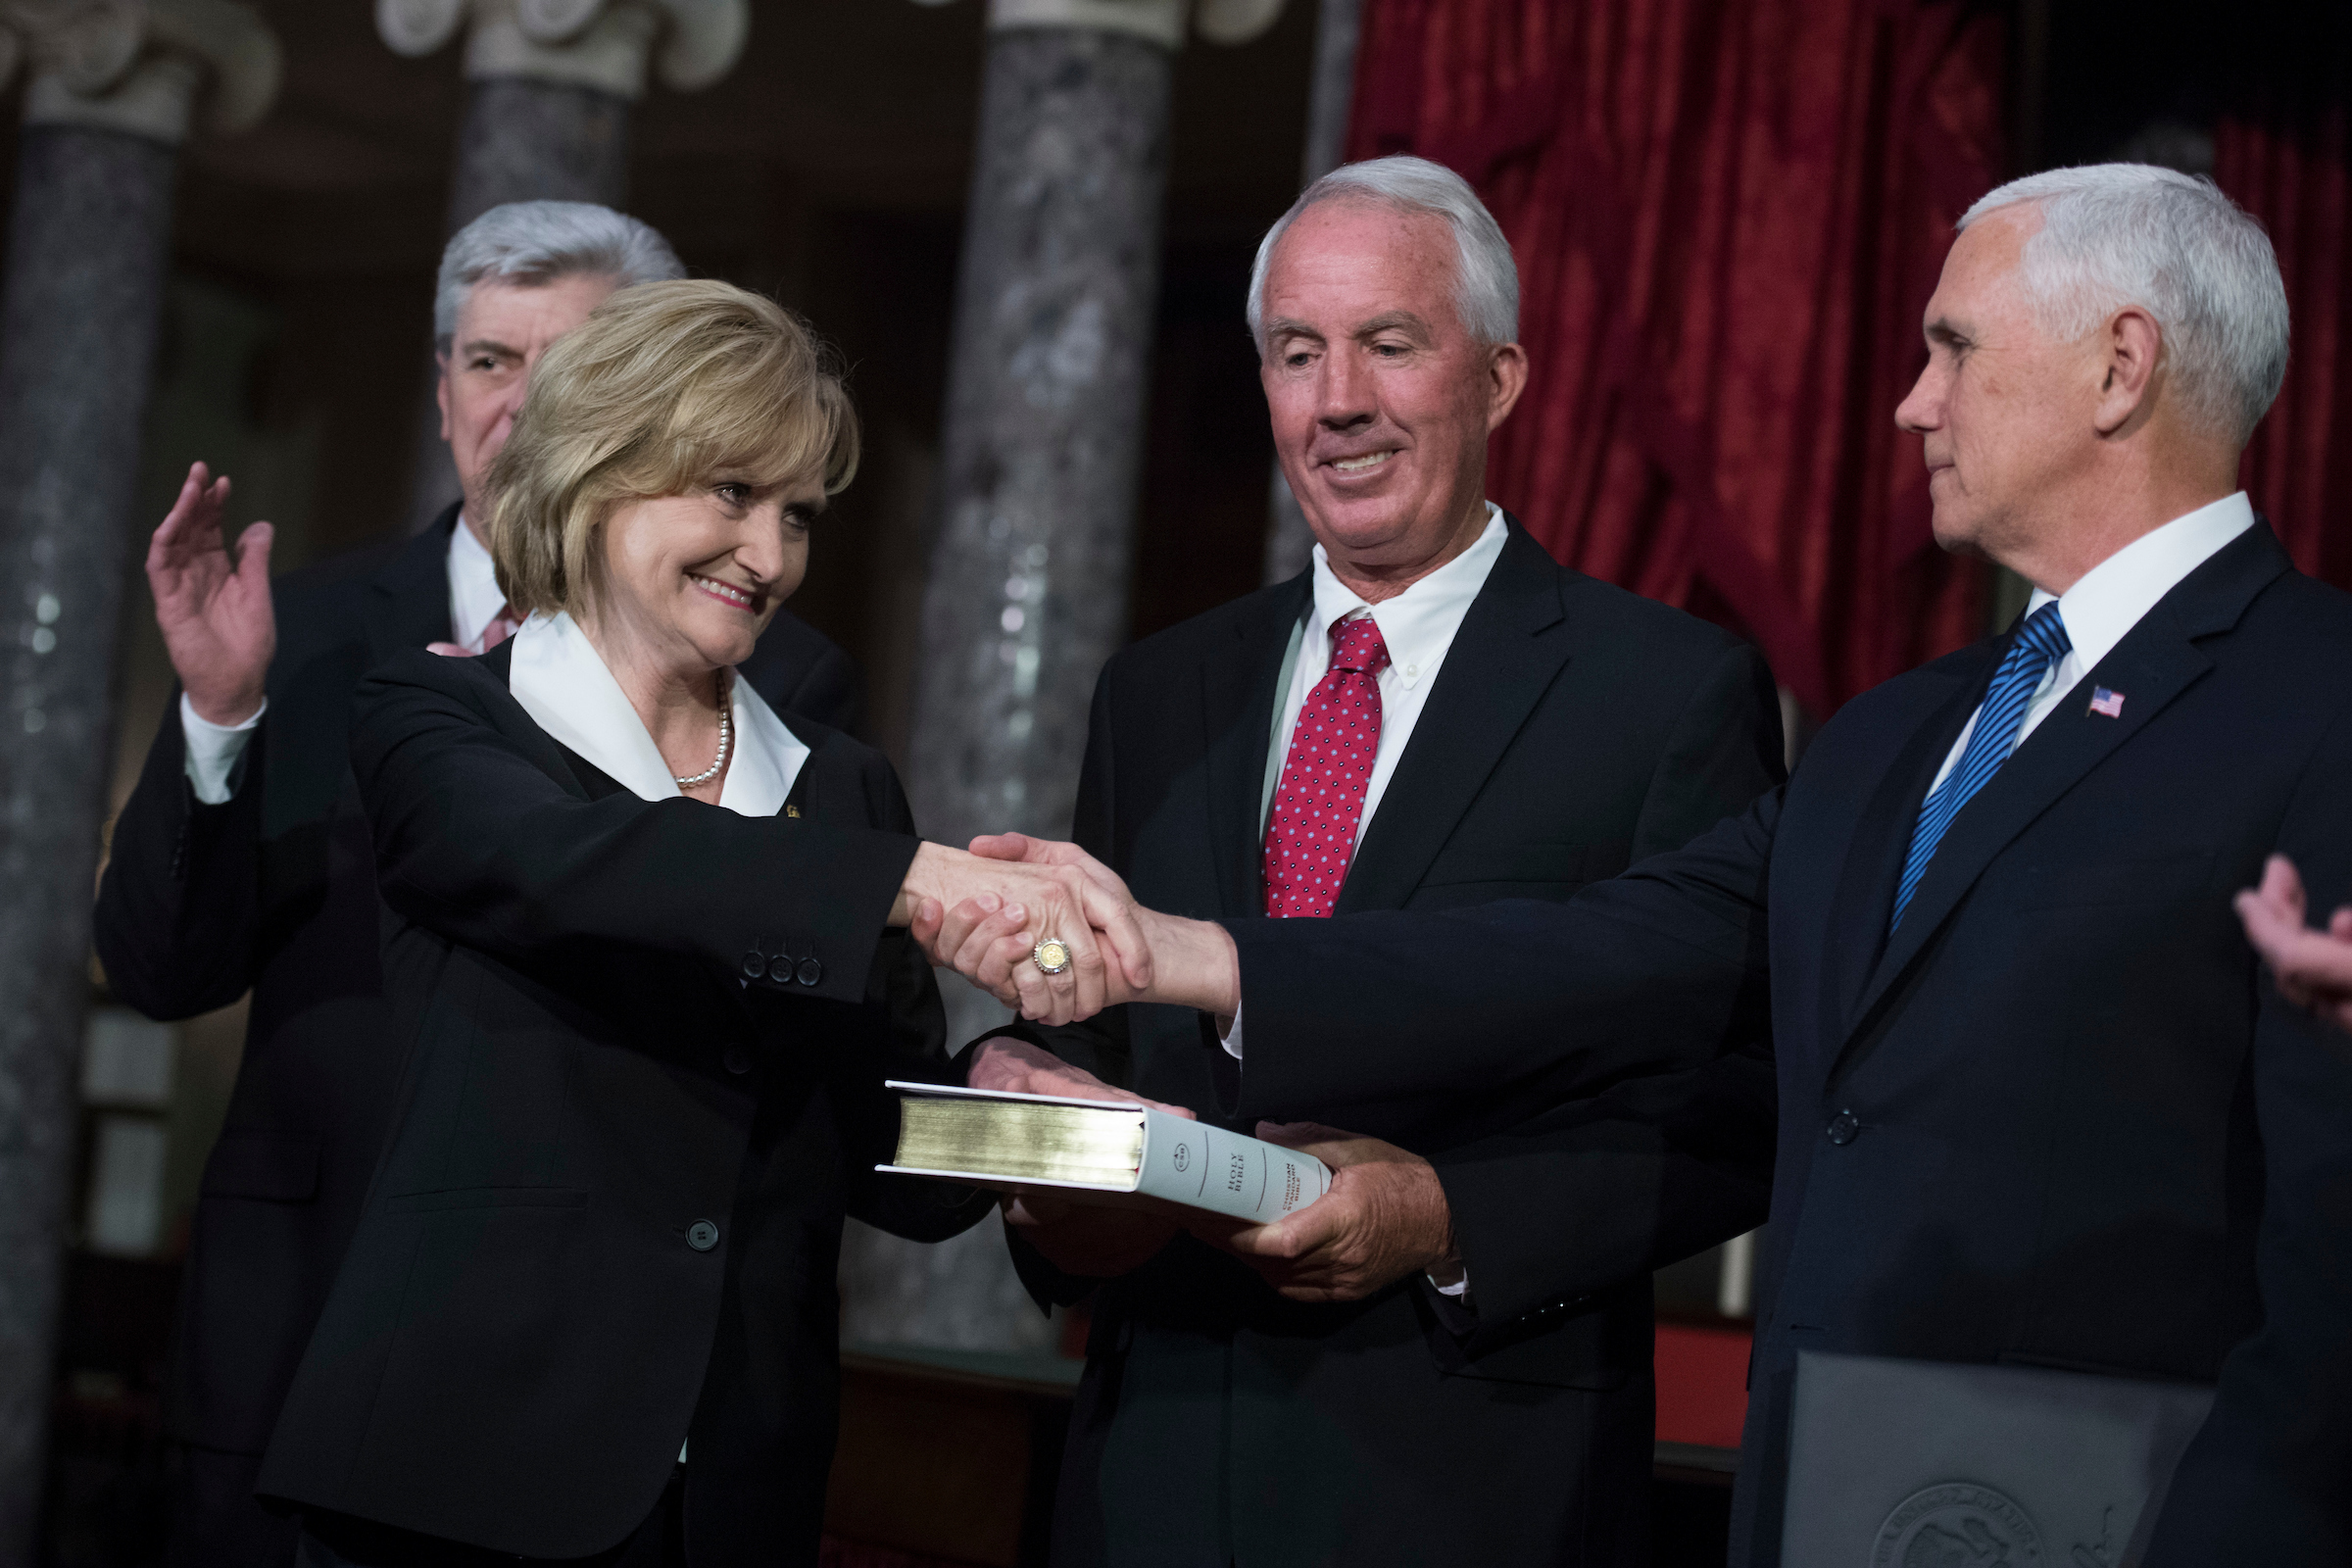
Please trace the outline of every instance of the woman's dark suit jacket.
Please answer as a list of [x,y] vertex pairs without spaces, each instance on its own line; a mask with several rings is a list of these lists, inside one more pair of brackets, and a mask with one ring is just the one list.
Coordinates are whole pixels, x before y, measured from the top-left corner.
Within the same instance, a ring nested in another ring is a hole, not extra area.
[[477,660],[401,653],[359,687],[352,759],[374,835],[385,913],[385,987],[410,1049],[396,1118],[353,1243],[276,1427],[261,1477],[265,1496],[527,1557],[580,1557],[614,1545],[650,1515],[688,1443],[684,1510],[695,1565],[813,1561],[836,1425],[837,1254],[845,1213],[917,1240],[955,1235],[988,1209],[983,1196],[873,1172],[892,1152],[897,1116],[885,1077],[950,1078],[938,993],[917,948],[884,923],[916,845],[907,805],[886,760],[844,735],[794,719],[810,752],[781,816],[756,819],[692,800],[643,801],[548,736],[508,693],[511,643]]

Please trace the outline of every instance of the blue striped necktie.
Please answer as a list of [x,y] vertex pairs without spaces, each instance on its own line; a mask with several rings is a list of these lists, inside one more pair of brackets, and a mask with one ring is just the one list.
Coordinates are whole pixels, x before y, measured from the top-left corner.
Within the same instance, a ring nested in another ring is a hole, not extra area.
[[2054,599],[2027,619],[1996,671],[1978,713],[1967,747],[1953,769],[1928,797],[1921,809],[1898,889],[1889,930],[1896,928],[1944,832],[1963,806],[1989,780],[2013,752],[2028,706],[2048,668],[2071,650],[2071,641]]

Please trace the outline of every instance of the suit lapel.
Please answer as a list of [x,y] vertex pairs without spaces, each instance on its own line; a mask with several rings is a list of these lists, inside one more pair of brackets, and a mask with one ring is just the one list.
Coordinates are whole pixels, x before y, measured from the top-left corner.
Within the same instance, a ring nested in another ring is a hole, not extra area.
[[[2291,565],[2265,523],[2258,524],[2204,564],[2155,605],[2096,667],[2084,676],[1951,822],[1927,867],[1898,929],[1893,933],[1851,1018],[1846,1047],[1962,901],[1992,859],[2072,788],[2157,717],[2212,665],[2195,640],[2231,628],[2258,591]],[[2117,718],[2091,712],[2086,704],[2098,686],[2126,694],[2126,710]]]
[[451,639],[448,548],[461,507],[454,503],[374,576],[367,608],[367,631],[372,662],[380,662],[397,651]]
[[1334,913],[1403,907],[1521,726],[1570,658],[1559,586],[1561,569],[1514,521],[1497,562],[1463,618],[1341,891]]
[[1850,1020],[1885,950],[1894,892],[1928,787],[1968,717],[1981,703],[2007,642],[1998,640],[1984,645],[1974,667],[1957,671],[1940,696],[1926,699],[1927,717],[1883,769],[1849,842],[1824,948],[1825,974],[1824,995],[1837,1006],[1836,1019]]
[[1237,617],[1231,636],[1201,663],[1201,691],[1210,848],[1222,909],[1227,917],[1244,917],[1264,912],[1259,814],[1284,652],[1311,594],[1311,568],[1267,597],[1262,612]]

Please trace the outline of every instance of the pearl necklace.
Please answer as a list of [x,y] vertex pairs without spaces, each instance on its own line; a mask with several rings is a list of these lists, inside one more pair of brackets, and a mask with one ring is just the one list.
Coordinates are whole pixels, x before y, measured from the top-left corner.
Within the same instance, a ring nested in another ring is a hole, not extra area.
[[690,776],[673,775],[673,781],[682,788],[689,788],[703,784],[716,777],[725,766],[731,744],[731,692],[730,673],[722,670],[719,677],[719,738],[716,758],[711,765],[701,773]]

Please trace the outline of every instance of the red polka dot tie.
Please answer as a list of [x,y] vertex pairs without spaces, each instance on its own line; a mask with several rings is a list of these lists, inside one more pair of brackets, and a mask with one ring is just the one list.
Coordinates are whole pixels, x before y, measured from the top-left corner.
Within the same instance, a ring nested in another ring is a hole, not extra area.
[[1331,915],[1349,864],[1380,737],[1383,708],[1376,678],[1391,661],[1378,626],[1368,614],[1336,623],[1331,666],[1302,705],[1272,805],[1264,849],[1265,908],[1274,917]]

